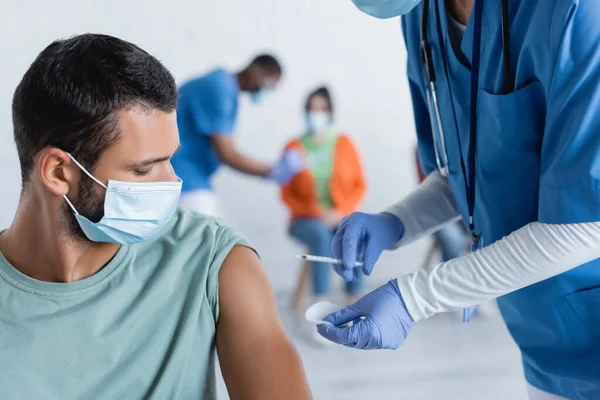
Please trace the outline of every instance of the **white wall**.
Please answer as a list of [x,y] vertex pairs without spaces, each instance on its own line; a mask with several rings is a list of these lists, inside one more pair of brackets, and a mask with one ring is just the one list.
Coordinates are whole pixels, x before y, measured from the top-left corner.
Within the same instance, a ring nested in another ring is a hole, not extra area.
[[[403,195],[415,184],[412,148],[415,141],[407,83],[405,77],[405,51],[398,20],[380,21],[360,13],[349,0],[212,0],[143,0],[120,1],[114,0],[0,0],[0,156],[3,162],[0,196],[0,226],[7,226],[12,218],[20,190],[18,163],[12,138],[11,101],[15,87],[34,58],[52,40],[86,32],[100,32],[114,35],[133,42],[155,55],[172,71],[179,82],[220,64],[233,69],[241,68],[256,52],[269,51],[279,56],[285,68],[285,76],[280,89],[267,105],[257,107],[243,101],[237,136],[240,146],[260,159],[275,160],[284,143],[302,129],[301,111],[306,92],[324,82],[332,87],[336,102],[338,126],[352,135],[358,144],[366,167],[369,187],[364,210],[377,211]],[[230,223],[243,230],[260,249],[273,281],[287,288],[293,281],[277,278],[289,275],[280,260],[297,252],[286,236],[287,214],[279,200],[277,187],[224,170],[218,177],[217,184]]]

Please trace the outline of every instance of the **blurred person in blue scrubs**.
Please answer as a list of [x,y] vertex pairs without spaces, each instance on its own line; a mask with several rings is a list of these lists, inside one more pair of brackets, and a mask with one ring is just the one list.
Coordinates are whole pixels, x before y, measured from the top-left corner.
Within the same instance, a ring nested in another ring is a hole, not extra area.
[[361,349],[397,348],[404,342],[413,323],[439,313],[463,309],[464,322],[468,322],[477,304],[495,298],[512,337],[521,350],[524,371],[531,399],[600,399],[600,174],[600,3],[596,0],[352,0],[359,9],[380,19],[402,16],[402,27],[408,55],[408,73],[421,163],[427,179],[405,199],[378,214],[354,214],[344,219],[332,242],[332,254],[344,261],[335,271],[351,280],[355,261],[364,261],[363,272],[370,274],[382,252],[436,231],[446,223],[463,218],[471,237],[472,253],[392,280],[354,304],[324,318],[333,325],[319,325],[318,331],[331,341]]
[[179,89],[179,99],[177,113],[177,120],[181,141],[181,148],[175,155],[172,162],[176,173],[183,179],[183,185],[180,205],[184,208],[209,215],[223,216],[210,180],[223,163],[240,172],[273,181],[279,184],[286,184],[292,176],[304,169],[304,163],[300,154],[292,151],[284,154],[281,159],[272,165],[257,161],[243,154],[236,149],[233,138],[238,112],[239,97],[246,92],[254,104],[260,104],[274,92],[282,76],[282,69],[275,57],[265,54],[257,57],[242,71],[235,73],[219,68],[184,84]]

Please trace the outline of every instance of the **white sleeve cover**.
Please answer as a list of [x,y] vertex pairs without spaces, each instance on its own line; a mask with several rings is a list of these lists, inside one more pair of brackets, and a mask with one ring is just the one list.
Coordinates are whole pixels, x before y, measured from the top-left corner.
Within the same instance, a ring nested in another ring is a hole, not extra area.
[[396,216],[403,223],[405,231],[397,246],[402,246],[410,243],[424,236],[426,236],[438,230],[444,225],[452,221],[456,221],[460,219],[457,205],[448,181],[437,171],[430,174],[408,197],[385,210],[385,212]]
[[429,317],[437,313],[451,311],[478,304],[483,301],[495,298],[549,278],[600,257],[600,222],[573,224],[545,224],[533,222],[491,245],[468,255],[439,264],[433,267],[419,270],[411,274],[398,278],[398,284],[409,313],[415,321]]

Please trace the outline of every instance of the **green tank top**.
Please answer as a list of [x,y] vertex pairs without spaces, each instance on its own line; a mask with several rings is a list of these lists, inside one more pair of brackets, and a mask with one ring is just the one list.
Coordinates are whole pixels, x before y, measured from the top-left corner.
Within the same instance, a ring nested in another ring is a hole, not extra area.
[[300,140],[303,148],[306,154],[310,170],[314,178],[317,198],[317,202],[323,209],[333,209],[333,203],[330,193],[330,182],[333,169],[335,150],[337,139],[337,135],[331,128],[326,135],[321,140],[317,141],[313,135],[309,134],[305,134]]
[[236,244],[250,246],[241,235],[211,218],[180,210],[161,234],[143,243],[122,247],[108,264],[94,276],[72,283],[53,283],[39,281],[19,273],[0,253],[0,397],[5,399],[216,399],[214,367],[216,322],[218,318],[218,272],[226,256]]

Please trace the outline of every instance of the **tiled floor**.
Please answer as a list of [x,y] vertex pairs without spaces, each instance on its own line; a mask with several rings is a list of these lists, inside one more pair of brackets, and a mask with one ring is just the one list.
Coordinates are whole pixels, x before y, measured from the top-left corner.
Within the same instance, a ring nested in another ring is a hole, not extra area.
[[511,341],[495,307],[491,305],[486,307],[471,324],[463,325],[458,314],[443,315],[416,325],[403,347],[396,351],[359,351],[336,346],[324,351],[296,340],[316,399],[343,399],[348,400],[371,399],[480,399],[525,399],[525,388],[517,349]]

